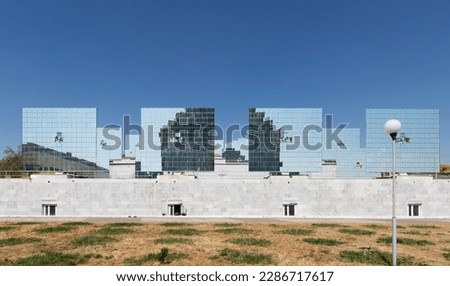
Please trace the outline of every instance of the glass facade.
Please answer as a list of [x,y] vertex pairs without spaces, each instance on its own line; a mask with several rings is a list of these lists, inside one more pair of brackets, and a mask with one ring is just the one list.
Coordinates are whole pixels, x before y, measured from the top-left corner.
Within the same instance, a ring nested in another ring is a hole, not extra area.
[[[327,148],[326,143],[322,147],[322,163],[324,167],[328,164],[335,163],[336,168],[336,172],[335,176],[339,178],[361,178],[369,176],[366,171],[366,150],[360,147],[360,129],[354,128],[342,128],[338,134],[339,140],[335,141],[331,141],[331,148]],[[326,142],[327,133],[325,129],[323,133],[323,142]],[[329,131],[332,132],[337,129],[334,129]]]
[[102,128],[97,128],[97,142],[96,146],[97,150],[97,165],[105,169],[109,169],[109,160],[119,160],[122,156],[122,146],[121,142],[115,142],[114,140],[110,139],[112,134],[116,138],[121,138],[121,132],[122,132],[121,128],[113,128],[106,127]]
[[214,108],[143,108],[141,111],[141,122],[143,130],[146,134],[144,149],[140,151],[141,171],[151,172],[170,171],[214,171]]
[[395,118],[399,120],[402,124],[401,130],[397,137],[401,137],[403,132],[410,140],[410,144],[397,144],[396,149],[396,168],[398,172],[407,173],[438,172],[440,161],[440,141],[439,132],[440,127],[439,118],[439,110],[435,109],[366,109],[366,137],[367,169],[371,173],[391,172],[392,168],[392,143],[391,139],[384,131],[384,125],[387,120]]
[[97,121],[95,108],[23,108],[22,113],[22,142],[23,164],[25,170],[48,171],[86,171],[97,170],[97,153],[98,149],[96,144],[97,132],[96,123]]
[[249,111],[249,129],[248,133],[249,145],[249,171],[292,172],[308,173],[313,172],[320,172],[322,163],[322,154],[321,149],[316,147],[322,142],[321,128],[322,124],[322,109],[318,108],[251,108]]
[[24,170],[39,171],[90,172],[89,177],[98,172],[107,172],[110,160],[120,159],[123,155],[136,158],[139,177],[147,177],[166,171],[214,171],[214,153],[225,154],[229,161],[249,161],[249,171],[259,171],[276,173],[309,174],[332,172],[337,178],[353,178],[376,177],[392,171],[392,141],[384,131],[384,125],[387,120],[395,118],[401,121],[402,127],[398,137],[410,137],[409,144],[397,144],[397,171],[403,173],[438,173],[440,161],[439,109],[366,109],[366,148],[360,146],[360,130],[356,128],[342,128],[336,137],[328,138],[336,129],[329,127],[331,120],[323,127],[321,108],[249,108],[247,138],[239,138],[216,150],[214,143],[223,145],[224,140],[215,140],[214,108],[141,108],[141,125],[128,126],[131,130],[125,130],[125,139],[129,141],[125,150],[121,127],[97,128],[97,110],[93,108],[22,108],[22,149]]

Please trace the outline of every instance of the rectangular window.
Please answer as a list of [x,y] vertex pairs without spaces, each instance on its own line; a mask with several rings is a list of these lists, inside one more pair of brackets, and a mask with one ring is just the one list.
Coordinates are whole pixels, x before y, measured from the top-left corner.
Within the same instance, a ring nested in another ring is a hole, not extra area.
[[168,212],[170,216],[175,216],[186,215],[186,211],[182,204],[170,204],[168,205],[169,211],[170,212]]
[[284,204],[283,206],[284,216],[295,216],[295,204]]
[[408,207],[408,215],[411,216],[419,216],[420,204],[409,204]]
[[55,204],[43,204],[42,207],[42,215],[47,216],[56,216],[57,212],[56,213],[57,207],[57,205]]

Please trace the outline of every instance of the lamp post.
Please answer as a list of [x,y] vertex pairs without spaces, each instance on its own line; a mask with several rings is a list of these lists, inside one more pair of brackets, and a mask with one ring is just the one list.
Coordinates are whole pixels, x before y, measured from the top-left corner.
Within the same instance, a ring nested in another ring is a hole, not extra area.
[[397,135],[401,127],[401,122],[395,119],[390,119],[385,123],[384,128],[385,132],[391,136],[392,142],[392,266],[397,266],[397,229],[396,231],[397,225],[396,217],[395,198],[395,194],[396,172],[396,151]]

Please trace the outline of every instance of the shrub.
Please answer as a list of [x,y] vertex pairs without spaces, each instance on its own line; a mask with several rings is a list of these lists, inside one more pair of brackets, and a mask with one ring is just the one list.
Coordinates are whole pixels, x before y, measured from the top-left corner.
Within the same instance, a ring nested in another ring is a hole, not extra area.
[[170,253],[168,249],[166,248],[162,248],[159,253],[150,253],[144,256],[136,258],[128,258],[124,260],[125,264],[129,265],[138,266],[142,265],[148,262],[154,262],[158,261],[161,264],[169,264],[175,260],[180,259],[186,258],[190,257],[186,254],[180,253],[173,252],[175,253]]
[[446,252],[441,255],[447,260],[450,260],[450,252]]

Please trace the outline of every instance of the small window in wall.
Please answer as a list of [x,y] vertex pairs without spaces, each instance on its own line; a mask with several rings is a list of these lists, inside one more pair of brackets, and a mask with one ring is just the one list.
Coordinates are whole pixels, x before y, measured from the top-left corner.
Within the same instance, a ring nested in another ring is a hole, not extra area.
[[421,204],[409,204],[408,207],[408,215],[411,216],[419,216],[420,212],[419,213]]
[[185,216],[187,212],[187,211],[182,204],[169,204],[168,206],[169,210],[168,212],[170,216],[178,216],[182,215]]
[[55,204],[43,204],[42,207],[42,215],[47,216],[56,216],[57,212],[57,205]]
[[284,204],[283,207],[284,216],[295,216],[295,208],[296,204]]

